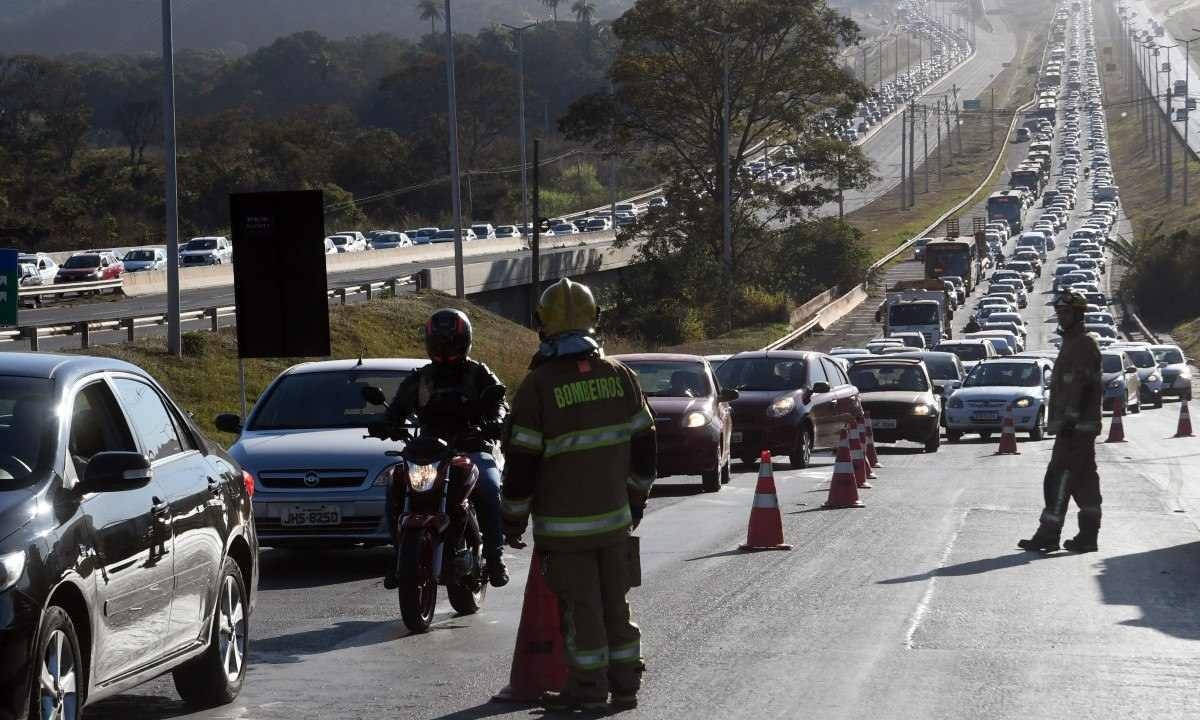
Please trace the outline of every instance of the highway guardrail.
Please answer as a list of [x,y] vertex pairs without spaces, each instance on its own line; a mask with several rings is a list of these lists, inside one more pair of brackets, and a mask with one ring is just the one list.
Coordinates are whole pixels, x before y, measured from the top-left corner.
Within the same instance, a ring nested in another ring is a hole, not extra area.
[[28,286],[19,288],[18,295],[20,299],[31,298],[38,300],[43,297],[59,296],[74,294],[82,294],[92,292],[100,292],[106,290],[119,290],[122,286],[122,280],[117,279],[89,282],[61,283],[42,286]]

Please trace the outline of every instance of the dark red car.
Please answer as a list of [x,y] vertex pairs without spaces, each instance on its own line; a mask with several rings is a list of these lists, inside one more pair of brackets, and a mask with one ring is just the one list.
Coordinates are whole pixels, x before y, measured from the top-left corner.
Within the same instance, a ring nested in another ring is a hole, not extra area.
[[716,373],[722,387],[738,390],[740,397],[733,404],[735,430],[731,442],[733,454],[747,464],[755,462],[764,449],[775,455],[786,455],[794,468],[808,467],[813,449],[837,447],[840,431],[849,421],[857,405],[858,391],[850,382],[841,364],[828,355],[814,352],[788,351],[759,351],[740,353],[722,363]]
[[60,267],[55,279],[55,283],[80,282],[94,282],[121,278],[124,269],[123,264],[112,252],[88,252],[74,254],[64,263]]
[[635,372],[655,418],[658,448],[658,476],[700,475],[705,492],[715,492],[730,479],[731,439],[732,425],[730,402],[738,398],[738,392],[720,388],[710,363],[701,356],[673,354],[629,354],[615,357]]

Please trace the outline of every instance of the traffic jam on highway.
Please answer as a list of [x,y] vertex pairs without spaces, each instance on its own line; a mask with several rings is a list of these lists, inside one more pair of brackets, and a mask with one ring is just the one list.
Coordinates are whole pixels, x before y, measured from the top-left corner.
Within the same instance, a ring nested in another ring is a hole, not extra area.
[[[504,564],[486,555],[490,520],[480,498],[507,465],[500,451],[483,452],[499,419],[473,407],[471,432],[450,443],[394,427],[393,409],[430,358],[331,360],[298,364],[277,375],[246,414],[220,414],[215,427],[238,438],[227,451],[211,440],[153,376],[126,362],[81,356],[6,352],[0,362],[0,717],[74,719],[90,704],[107,717],[176,716],[237,703],[248,693],[262,712],[297,712],[277,692],[324,680],[283,675],[301,659],[281,660],[279,636],[256,656],[250,619],[289,597],[321,592],[312,578],[274,582],[260,559],[265,548],[309,555],[340,548],[370,558],[370,571],[341,555],[357,585],[330,586],[384,619],[311,654],[362,651],[358,672],[397,672],[374,647],[413,637],[402,653],[422,688],[448,692],[442,674],[479,661],[464,634],[477,632],[487,658],[500,657],[511,684],[498,698],[536,700],[540,690],[563,686],[568,656],[574,672],[584,665],[571,633],[558,637],[570,614],[546,610],[553,597],[532,564],[523,599],[510,589],[486,624],[472,626]],[[1110,159],[1090,1],[1060,4],[1034,102],[1011,140],[1009,186],[986,199],[987,221],[972,238],[923,238],[914,245],[925,279],[895,283],[875,310],[879,337],[825,353],[787,349],[719,355],[641,353],[612,356],[637,377],[656,436],[657,476],[696,479],[696,497],[668,498],[700,517],[674,520],[690,543],[746,507],[691,505],[727,488],[740,503],[751,491],[737,483],[734,460],[756,475],[747,547],[785,550],[773,467],[823,474],[831,508],[863,507],[857,495],[877,466],[929,469],[943,441],[959,445],[968,434],[999,443],[999,455],[1047,438],[1051,382],[1061,340],[1045,313],[1052,297],[1068,289],[1086,298],[1085,329],[1101,350],[1104,406],[1114,433],[1124,415],[1180,399],[1180,436],[1192,397],[1191,361],[1177,345],[1123,340],[1109,290],[1113,269],[1105,249],[1123,217]],[[160,270],[162,250],[141,247],[118,259],[109,251],[83,251],[58,267],[48,255],[21,256],[30,284],[104,278],[111,268]],[[947,36],[943,52],[862,109],[868,127],[961,60],[966,46]],[[445,241],[445,229],[343,233],[326,238],[327,254]],[[624,393],[618,383],[589,381],[554,392],[558,410]],[[188,242],[185,266],[230,263],[230,242],[221,236]],[[637,434],[636,420],[570,439],[600,447]],[[689,602],[730,604],[740,623],[762,601],[742,595],[727,602],[684,587]],[[552,226],[554,234],[611,229],[611,218],[600,214]],[[465,232],[480,240],[525,235],[527,227],[477,224]],[[148,703],[146,693],[167,692],[155,679],[168,674],[184,706]],[[360,718],[382,688],[364,689],[348,684],[362,706],[338,714]],[[503,433],[512,443],[544,443],[539,434],[510,422]],[[625,650],[641,665],[636,642],[604,653],[589,669],[615,664]],[[666,203],[656,196],[645,206],[619,203],[617,224]],[[413,699],[403,709],[414,717],[440,716],[435,700]],[[447,321],[467,344],[452,349],[464,357],[470,346],[469,321],[452,314]],[[505,388],[486,381],[479,404],[502,407]],[[909,649],[934,587],[931,582],[909,629]],[[136,700],[104,713],[104,700],[136,692]],[[440,646],[452,649],[423,664],[411,656]],[[632,710],[638,703],[613,691],[614,710]],[[764,165],[759,170],[790,182],[789,171]],[[660,550],[646,554],[647,567],[661,568]],[[739,567],[726,582],[752,583]],[[330,622],[331,604],[308,622]],[[662,676],[673,672],[665,660],[649,670]],[[443,591],[455,614],[437,607]],[[886,454],[885,445],[922,459]],[[254,682],[272,683],[265,700]],[[271,617],[274,632],[292,618]],[[486,708],[460,717],[499,715]],[[410,634],[394,630],[397,614]]]

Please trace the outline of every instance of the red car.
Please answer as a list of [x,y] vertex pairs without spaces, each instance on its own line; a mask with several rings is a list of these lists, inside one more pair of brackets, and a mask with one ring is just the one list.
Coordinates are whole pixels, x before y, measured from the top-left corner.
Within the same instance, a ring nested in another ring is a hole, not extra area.
[[61,265],[55,279],[55,283],[84,282],[93,282],[116,279],[120,278],[124,270],[123,264],[112,252],[97,252],[77,253]]
[[704,492],[717,492],[730,478],[732,415],[729,403],[739,397],[738,391],[721,389],[709,362],[703,356],[651,353],[623,355],[615,357],[636,373],[655,419],[657,434],[658,476],[700,475]]

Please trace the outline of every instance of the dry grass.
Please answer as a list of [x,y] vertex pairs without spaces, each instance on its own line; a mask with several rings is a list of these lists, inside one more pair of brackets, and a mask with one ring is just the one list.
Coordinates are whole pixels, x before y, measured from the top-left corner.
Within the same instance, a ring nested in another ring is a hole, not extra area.
[[[425,357],[420,329],[432,311],[442,307],[457,307],[467,312],[472,320],[475,338],[473,356],[489,365],[512,391],[524,377],[528,360],[538,347],[535,333],[470,303],[439,294],[420,293],[391,300],[382,300],[331,309],[331,332],[334,358]],[[239,411],[239,393],[236,334],[231,328],[217,333],[189,333],[184,340],[189,353],[180,360],[166,354],[162,340],[148,339],[129,344],[91,348],[87,353],[123,359],[144,368],[162,383],[183,408],[193,413],[202,428],[215,440],[227,444],[232,438],[216,431],[212,421],[218,413]],[[302,359],[246,360],[247,402],[252,403],[281,371]]]
[[1185,356],[1193,360],[1200,357],[1200,318],[1181,324],[1172,329],[1171,335],[1184,351]]

